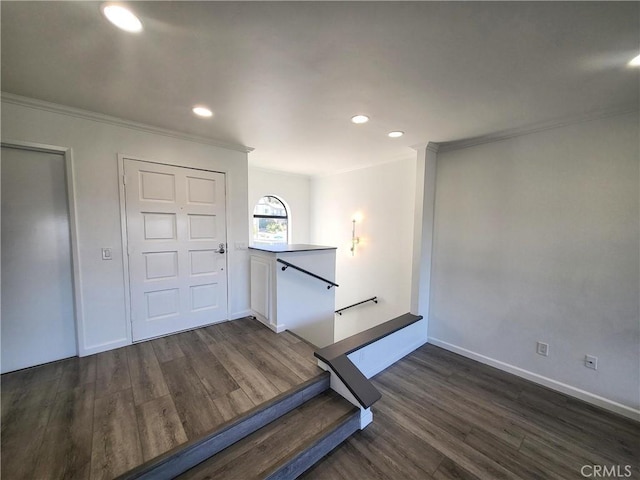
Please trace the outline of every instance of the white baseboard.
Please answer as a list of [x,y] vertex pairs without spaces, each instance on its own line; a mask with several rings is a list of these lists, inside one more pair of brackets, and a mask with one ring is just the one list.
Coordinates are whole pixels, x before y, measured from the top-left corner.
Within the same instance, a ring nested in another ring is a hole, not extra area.
[[276,333],[280,333],[286,330],[286,325],[282,324],[277,325],[273,325],[270,323],[260,315],[255,313],[256,312],[251,312],[250,315],[254,316],[258,321],[271,330]]
[[433,337],[428,337],[428,343],[496,368],[526,379],[551,389],[579,399],[607,410],[631,419],[640,422],[640,410],[630,407],[600,396],[552,379],[512,365],[449,343]]

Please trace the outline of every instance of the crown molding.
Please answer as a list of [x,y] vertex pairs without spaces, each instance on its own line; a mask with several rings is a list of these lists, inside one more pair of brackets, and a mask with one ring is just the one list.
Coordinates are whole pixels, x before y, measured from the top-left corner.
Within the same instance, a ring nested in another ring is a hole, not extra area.
[[0,97],[3,103],[13,104],[26,107],[79,118],[140,131],[193,142],[206,144],[218,147],[241,152],[248,153],[254,150],[252,147],[236,144],[223,142],[208,137],[184,133],[110,116],[99,113],[83,110],[68,106],[13,94],[6,92],[0,92]]
[[553,121],[540,123],[518,128],[504,130],[485,135],[447,142],[440,142],[438,152],[447,152],[471,147],[510,139],[516,137],[576,124],[607,118],[616,116],[620,116],[639,112],[638,107],[634,108],[623,108],[607,110],[588,114],[575,116]]
[[417,151],[423,149],[425,149],[433,152],[436,153],[440,150],[440,143],[430,141],[422,143],[418,144],[412,145],[409,147]]

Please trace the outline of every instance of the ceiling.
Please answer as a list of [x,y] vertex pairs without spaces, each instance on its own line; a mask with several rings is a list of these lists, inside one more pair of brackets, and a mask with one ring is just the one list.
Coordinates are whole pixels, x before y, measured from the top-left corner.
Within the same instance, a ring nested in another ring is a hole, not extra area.
[[[310,175],[321,175],[414,156],[411,146],[429,141],[448,142],[601,112],[637,108],[639,100],[639,73],[625,64],[640,51],[640,3],[634,2],[132,2],[128,4],[144,23],[144,32],[135,35],[118,30],[104,19],[96,2],[17,2],[1,1],[2,90],[8,92],[231,143],[255,147],[249,158],[252,166]],[[212,119],[198,119],[190,111],[195,103],[207,104],[216,113]],[[349,118],[362,112],[372,119],[365,125],[353,125]],[[390,139],[386,134],[393,129],[407,132],[402,138]]]

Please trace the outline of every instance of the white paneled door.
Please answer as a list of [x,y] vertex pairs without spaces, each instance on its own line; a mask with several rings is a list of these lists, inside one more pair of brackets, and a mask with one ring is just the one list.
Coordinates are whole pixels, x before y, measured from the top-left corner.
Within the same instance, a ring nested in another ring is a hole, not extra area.
[[225,212],[225,175],[219,173],[124,159],[126,213],[132,332],[134,341],[146,339],[222,321],[227,319],[226,227]]

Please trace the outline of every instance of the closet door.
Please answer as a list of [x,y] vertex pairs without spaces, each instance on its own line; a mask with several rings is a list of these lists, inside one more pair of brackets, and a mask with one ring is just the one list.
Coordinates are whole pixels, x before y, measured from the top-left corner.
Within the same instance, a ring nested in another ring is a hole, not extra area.
[[77,355],[72,274],[69,211],[67,197],[64,155],[13,148],[3,146],[0,160],[1,196],[1,360],[3,373]]

